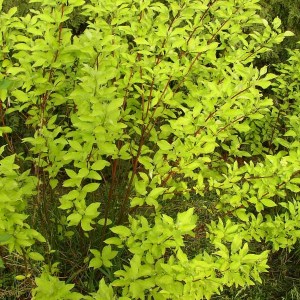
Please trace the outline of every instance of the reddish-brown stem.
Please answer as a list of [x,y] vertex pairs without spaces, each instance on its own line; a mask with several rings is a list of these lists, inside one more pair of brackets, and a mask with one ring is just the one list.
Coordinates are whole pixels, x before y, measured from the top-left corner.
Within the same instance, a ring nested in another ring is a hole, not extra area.
[[[153,93],[154,85],[154,78],[153,76],[150,89],[150,93],[148,98],[147,109],[145,116],[144,115],[143,120],[145,120],[149,114],[151,101]],[[168,28],[168,32],[170,31],[175,21],[179,16],[181,12],[182,11],[178,11],[176,15],[171,22]],[[156,66],[162,61],[164,56],[160,54],[155,58],[155,66]],[[163,49],[166,43],[167,39],[167,37],[165,37],[164,41],[163,41],[161,49]],[[165,86],[164,90],[166,90],[169,83],[172,77],[173,76],[171,76],[168,81],[167,85]],[[163,92],[162,96],[164,94]],[[182,6],[181,9],[183,8]]]
[[123,103],[122,107],[124,111],[126,108],[127,99],[129,90],[130,82],[133,76],[133,68],[131,68],[131,70],[127,85],[125,89],[125,94],[123,99]]
[[[145,103],[144,94],[144,85],[142,82],[141,86],[142,94],[141,96],[142,100],[142,120],[144,120],[144,101]],[[141,65],[139,69],[140,75],[141,80],[143,77],[143,71]],[[139,62],[141,59],[141,54],[139,54],[137,56]]]
[[[207,8],[204,12],[202,16],[201,15],[200,23],[204,21],[203,20],[209,11],[209,10],[214,3],[218,1],[219,0],[214,0],[209,3]],[[200,24],[199,26],[195,27],[189,36],[188,40],[187,41],[187,45],[188,45],[191,39],[195,33],[198,28],[200,28]],[[181,52],[179,58],[182,58],[185,54],[185,52]]]
[[[207,117],[205,120],[206,123],[210,118],[212,118],[214,116],[217,111],[216,109],[215,111],[211,112]],[[202,126],[198,128],[198,129],[194,134],[194,136],[197,136],[201,131],[204,127]]]
[[169,191],[164,192],[164,194],[169,194],[180,195],[184,193],[191,192],[195,191],[193,190],[195,189],[184,189],[186,190],[176,191],[171,191],[173,192]]
[[102,241],[104,241],[106,232],[108,217],[109,212],[110,210],[111,204],[113,200],[113,194],[116,184],[116,177],[117,171],[116,173],[118,162],[118,161],[116,158],[113,162],[112,169],[112,176],[111,183],[108,195],[108,199],[104,209],[104,224],[102,228],[102,232],[101,237],[102,235]]
[[177,173],[171,170],[168,174],[166,178],[162,180],[161,187],[164,187],[170,178],[172,178],[173,175]]
[[244,59],[241,61],[245,61],[255,54],[261,50],[261,49],[266,48],[266,47],[262,45],[262,47],[261,45],[258,49],[251,53]]
[[[48,100],[50,95],[48,90],[42,95],[41,112],[41,122],[40,126],[42,127],[43,126],[45,122],[44,118],[46,106]],[[61,22],[58,29],[58,42],[60,45],[62,38],[62,31],[63,25]],[[57,48],[53,57],[53,63],[57,61],[59,52],[59,51]],[[51,68],[49,72],[48,82],[51,82],[53,75],[53,69]],[[65,5],[63,4],[62,3],[61,10],[61,18],[62,16],[63,18]]]
[[271,175],[267,176],[255,176],[247,178],[244,177],[243,179],[247,181],[249,180],[262,179],[269,178],[273,178],[274,176],[275,175]]
[[[168,80],[160,97],[152,113],[150,118],[149,119],[148,126],[147,124],[146,130],[148,130],[148,127],[149,129],[151,118],[152,120],[154,116],[156,111],[159,106],[159,104],[162,100],[164,95],[166,92],[171,80],[172,80],[172,75],[170,75]],[[153,127],[153,125],[149,131],[149,134],[150,132]]]
[[[186,73],[176,87],[175,92],[179,91],[178,90],[182,85],[185,81],[187,76],[190,72],[196,62],[200,57],[203,53],[204,52],[198,52],[196,56],[192,61],[192,62],[189,67]],[[232,17],[230,17],[225,21],[224,21],[214,34],[211,37],[207,43],[207,45],[211,44],[213,40],[214,40],[216,36],[225,25],[230,19]]]
[[150,109],[150,105],[152,97],[154,86],[154,78],[153,76],[151,84],[149,98],[148,96],[147,110],[145,116],[145,120],[148,115]]
[[[136,174],[138,161],[144,141],[144,139],[151,131],[154,125],[153,123],[151,126],[151,121],[154,116],[157,109],[159,105],[158,105],[161,101],[166,92],[170,82],[172,78],[171,74],[166,84],[158,102],[152,113],[148,123],[146,127],[144,127],[142,133],[137,154],[137,155],[134,160],[132,174],[130,179],[128,185],[123,202],[120,209],[120,216],[118,221],[118,225],[119,224],[123,221],[125,209],[129,199],[130,194],[132,187],[131,188],[132,184],[134,178]],[[192,62],[188,70],[188,71],[183,79],[179,84],[176,91],[183,82],[185,78],[189,73],[195,63],[198,59],[202,53],[203,52],[199,52]],[[147,116],[150,109],[150,102],[154,85],[154,77],[151,84],[150,94],[148,100],[148,106],[146,116]],[[214,39],[216,35],[221,29],[228,21],[229,19],[222,24],[218,30],[212,37],[209,42],[209,43]],[[155,64],[159,63],[158,59]],[[148,131],[149,127],[151,129]]]
[[[279,183],[281,184],[278,184],[276,189],[278,190],[279,189],[283,186],[289,182],[283,181],[285,182]],[[300,171],[296,171],[291,175],[290,179],[294,178],[298,175],[300,174]],[[260,197],[262,198],[268,195],[268,192],[267,192]]]
[[241,94],[249,89],[251,86],[248,86],[248,87],[238,92],[229,99],[233,99]]
[[[172,78],[171,74],[168,80],[160,97],[157,104],[154,109],[149,120],[147,126],[143,125],[142,133],[140,139],[137,153],[133,161],[133,168],[128,184],[122,204],[121,203],[119,218],[117,224],[123,223],[124,219],[124,215],[126,212],[126,207],[128,204],[129,199],[132,188],[132,184],[135,176],[137,172],[138,160],[141,154],[141,150],[143,145],[145,141],[146,136],[150,133],[154,125],[151,122],[159,105],[158,105],[162,100],[166,92],[170,82]],[[199,59],[203,52],[199,52],[193,60],[188,69],[186,73],[182,79],[178,84],[175,90],[175,92],[178,90],[185,80],[187,76],[190,72],[197,60]],[[150,94],[148,98],[148,106],[144,120],[148,116],[150,109],[150,102],[152,98],[152,95],[154,87],[154,79],[153,77],[151,84],[150,90]],[[226,21],[224,21],[218,29],[211,37],[207,44],[209,45],[215,38],[220,31],[230,19],[229,17]],[[162,59],[161,55],[156,58],[156,66]],[[179,14],[177,14],[168,28],[170,29],[173,23]],[[162,49],[167,41],[167,36],[162,45]],[[189,41],[195,32],[196,28],[189,38]],[[216,0],[212,2],[211,1],[210,6],[216,2]],[[204,19],[204,17],[207,12],[202,15]],[[223,130],[227,127],[220,129]],[[126,95],[127,97],[127,90]]]
[[[176,19],[180,16],[181,10],[179,10],[172,20],[168,28],[168,31],[169,33]],[[157,56],[156,59],[155,65],[158,65],[163,59],[164,55],[161,54]],[[168,36],[166,36],[162,44],[161,50],[163,51],[163,47],[164,48],[168,38]],[[180,8],[183,9],[183,7]]]
[[132,184],[135,176],[137,172],[138,160],[141,154],[142,146],[144,145],[144,141],[146,129],[143,124],[143,127],[141,136],[138,149],[136,156],[133,161],[133,168],[128,184],[123,201],[122,202],[119,213],[119,217],[117,223],[117,224],[121,224],[124,220],[124,216],[127,210],[126,207],[128,204],[130,195],[132,188]]
[[[39,154],[38,158],[38,162],[35,166],[35,171],[37,179],[37,200],[35,204],[35,209],[33,213],[33,224],[35,221],[36,211],[41,202],[42,195],[41,194],[41,186],[40,188],[41,182],[41,154]],[[45,124],[45,114],[47,102],[49,98],[51,92],[47,91],[41,96],[41,103],[40,107],[41,111],[40,124],[40,130],[42,129]],[[60,45],[62,38],[62,30],[63,26],[62,21],[59,25],[58,32],[58,42]],[[51,82],[53,76],[54,70],[51,68],[49,71],[48,82]],[[56,62],[58,58],[59,50],[57,49],[54,54],[53,58],[53,62]],[[63,18],[65,5],[63,4],[62,3],[61,10],[61,18],[62,16]]]
[[97,71],[99,67],[99,60],[100,52],[98,52],[96,56],[96,57],[95,61],[94,66],[96,66]]
[[[62,29],[62,23],[61,21],[59,28],[59,41],[58,39],[60,45],[61,41]],[[65,4],[62,4],[61,9],[61,16],[63,19],[64,13]]]
[[244,114],[243,116],[241,116],[237,118],[223,127],[219,129],[217,133],[218,133],[225,130],[227,128],[240,120],[243,120],[241,119],[245,118]]

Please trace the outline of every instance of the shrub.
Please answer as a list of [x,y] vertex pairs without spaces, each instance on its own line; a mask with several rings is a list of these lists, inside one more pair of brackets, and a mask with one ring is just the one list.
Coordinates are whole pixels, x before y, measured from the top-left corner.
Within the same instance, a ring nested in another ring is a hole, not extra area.
[[[277,99],[264,98],[263,90],[271,86],[276,77],[265,66],[260,69],[253,66],[253,60],[293,33],[281,31],[278,17],[270,24],[258,15],[259,6],[256,0],[165,1],[93,0],[88,3],[82,0],[33,0],[42,6],[23,17],[15,17],[16,7],[0,15],[2,49],[0,86],[2,142],[0,168],[1,199],[0,234],[2,265],[11,275],[16,271],[8,258],[15,257],[21,266],[16,278],[26,283],[35,299],[201,299],[220,293],[225,287],[242,287],[261,282],[260,274],[267,271],[268,253],[283,248],[291,249],[299,237],[299,148],[297,120],[293,116],[297,98],[289,94],[292,88],[285,75],[289,66],[280,66],[277,84],[287,88],[283,97],[283,88],[274,86]],[[73,36],[71,30],[64,27],[74,9],[80,9],[82,15],[89,19],[88,25],[81,35]],[[16,137],[7,122],[13,113],[21,117],[30,135]],[[206,246],[194,255],[187,250],[190,238],[206,240]],[[175,200],[181,200],[188,209],[174,213],[169,208]],[[16,151],[19,142],[26,144],[26,151]],[[190,196],[197,201],[197,212],[189,202]],[[207,204],[207,200],[213,192],[217,196]],[[200,218],[209,210],[209,219]]]

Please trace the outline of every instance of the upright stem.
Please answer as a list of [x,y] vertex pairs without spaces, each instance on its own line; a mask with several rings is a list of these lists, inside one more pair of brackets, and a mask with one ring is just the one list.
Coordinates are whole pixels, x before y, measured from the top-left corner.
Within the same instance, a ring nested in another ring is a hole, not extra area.
[[104,241],[106,233],[107,226],[108,216],[110,210],[113,197],[113,192],[116,186],[116,177],[117,171],[116,173],[118,162],[118,161],[116,158],[113,163],[112,170],[112,178],[108,196],[108,199],[104,209],[104,224],[102,228],[101,239],[102,243]]
[[129,198],[132,188],[132,184],[135,176],[137,172],[138,160],[141,154],[142,147],[144,144],[145,135],[148,125],[146,128],[143,124],[143,128],[141,136],[137,153],[136,157],[134,159],[133,164],[133,168],[128,184],[123,201],[122,202],[119,212],[119,217],[117,223],[117,224],[121,224],[124,220],[125,214],[127,210],[126,209],[127,204],[128,206]]

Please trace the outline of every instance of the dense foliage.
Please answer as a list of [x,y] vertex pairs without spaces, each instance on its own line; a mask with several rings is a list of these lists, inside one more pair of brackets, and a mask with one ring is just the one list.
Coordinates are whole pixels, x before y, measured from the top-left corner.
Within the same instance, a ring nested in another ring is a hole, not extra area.
[[[274,45],[272,51],[262,54],[262,56],[256,60],[256,63],[261,64],[273,64],[276,62],[285,61],[288,57],[286,49],[287,48],[293,49],[298,48],[297,43],[300,38],[299,26],[300,10],[300,0],[262,0],[258,3],[261,5],[260,15],[271,23],[274,18],[279,17],[282,21],[282,25],[281,27],[283,31],[288,30],[292,31],[295,35],[294,36],[284,40],[280,45]],[[39,7],[40,3],[30,3],[29,0],[4,0],[3,7],[3,11],[8,12],[9,9],[16,6],[18,10],[15,15],[20,16],[25,16],[31,8],[35,9]],[[64,22],[64,27],[71,28],[73,33],[81,33],[87,19],[86,17],[81,14],[81,6],[75,8],[71,14],[69,19]],[[89,0],[86,0],[86,3],[90,3]]]
[[[279,17],[269,22],[259,16],[258,0],[184,0],[180,1],[100,0],[32,0],[37,6],[24,16],[16,16],[17,8],[12,8],[0,15],[1,70],[0,81],[1,158],[0,163],[0,249],[2,274],[11,274],[18,280],[19,298],[32,293],[32,299],[208,299],[229,287],[242,288],[261,282],[261,274],[268,271],[268,256],[280,249],[292,250],[300,236],[300,210],[299,75],[299,50],[290,51],[287,63],[276,65],[276,74],[270,73],[267,66],[257,66],[256,60],[293,34],[289,31],[282,32]],[[89,20],[78,35],[67,25],[75,11],[84,20]]]
[[266,0],[262,0],[261,4],[263,8],[261,11],[260,15],[264,18],[270,22],[276,17],[279,17],[282,21],[282,26],[283,30],[291,30],[295,35],[292,37],[283,41],[281,44],[274,47],[273,51],[263,56],[263,60],[268,64],[272,64],[284,61],[288,58],[288,53],[286,49],[294,49],[299,48],[299,44],[297,43],[300,39],[300,30],[299,26],[300,16],[300,0],[272,0],[270,1]]

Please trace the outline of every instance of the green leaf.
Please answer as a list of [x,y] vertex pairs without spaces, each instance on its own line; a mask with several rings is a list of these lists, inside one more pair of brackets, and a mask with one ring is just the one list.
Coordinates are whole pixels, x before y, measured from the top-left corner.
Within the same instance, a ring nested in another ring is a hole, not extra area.
[[145,202],[145,198],[143,197],[133,197],[135,198],[131,199],[130,204],[131,207],[140,206],[142,206]]
[[73,170],[69,169],[65,169],[65,171],[69,177],[70,178],[77,178],[77,173]]
[[259,119],[263,119],[264,117],[264,115],[260,113],[252,113],[254,114],[250,114],[249,117],[251,119],[255,119],[253,120]]
[[204,144],[205,145],[200,148],[202,149],[199,149],[199,152],[202,154],[208,154],[214,152],[215,148],[217,144],[214,142],[208,142]]
[[56,185],[57,187],[58,181],[59,180],[52,178],[51,178],[49,183],[50,183],[51,188],[54,189],[55,189]]
[[286,184],[286,187],[287,189],[293,191],[291,192],[298,193],[300,191],[300,187],[297,185],[293,184],[289,182]]
[[2,133],[11,133],[12,131],[12,129],[11,128],[6,126],[2,126],[1,128],[0,126],[0,134],[2,137]]
[[97,217],[100,213],[97,211],[100,206],[100,202],[95,202],[97,203],[92,203],[87,207],[85,211],[85,215],[90,217],[93,218]]
[[269,98],[265,98],[260,102],[260,106],[266,107],[267,106],[272,106],[273,104],[273,100]]
[[111,261],[118,253],[118,251],[112,251],[111,246],[109,245],[107,246],[105,246],[102,251],[102,258],[104,266],[109,267],[113,266],[112,265]]
[[74,140],[70,140],[68,141],[72,149],[73,149],[80,152],[82,151],[82,147],[78,141]]
[[86,185],[85,185],[82,190],[85,192],[93,192],[97,190],[99,188],[100,184],[98,183],[90,183]]
[[44,258],[40,253],[36,252],[31,252],[28,254],[29,258],[31,258],[32,260],[39,261],[44,261]]
[[249,217],[246,213],[246,209],[242,208],[238,209],[235,212],[235,213],[239,219],[240,219],[245,222],[248,222],[249,221]]
[[232,126],[240,132],[247,132],[251,130],[251,127],[246,123],[237,123],[239,124],[234,124],[236,125]]
[[15,275],[15,279],[19,281],[21,281],[25,279],[27,277],[23,275],[17,275],[16,277]]
[[99,175],[96,171],[92,170],[91,170],[88,175],[87,178],[88,178],[96,180],[100,180],[102,179],[101,175]]
[[197,217],[198,216],[194,215],[194,208],[189,208],[187,211],[180,213],[177,214],[176,227],[183,233],[189,233],[196,227]]
[[18,99],[16,100],[19,100],[21,102],[28,102],[29,99],[27,94],[24,92],[20,90],[16,90],[12,92],[12,95]]
[[134,40],[137,45],[141,44],[144,45],[149,45],[149,42],[144,38],[135,38]]
[[0,234],[0,244],[3,243],[7,242],[8,241],[9,241],[12,236],[12,235],[7,233],[4,233]]
[[256,86],[257,85],[263,88],[264,89],[268,88],[271,84],[271,82],[267,80],[259,80],[256,82]]
[[[112,223],[112,220],[108,218],[107,219],[103,218],[101,218],[98,222],[98,224],[104,226],[104,224],[109,225],[113,224]],[[106,219],[106,223],[105,221]]]
[[278,29],[281,25],[281,21],[277,16],[273,21],[272,23],[274,28],[274,29]]
[[[92,249],[90,251],[96,256],[90,260],[92,261],[89,262],[89,267],[92,268],[96,269],[100,268],[103,264],[102,259],[100,258],[100,252],[98,250]],[[92,251],[98,251],[99,253],[99,254],[95,255],[96,254]]]
[[75,7],[80,6],[81,6],[86,3],[85,2],[84,0],[68,0],[69,5],[71,5]]
[[167,188],[159,187],[158,188],[154,188],[149,194],[148,197],[156,199],[160,196],[164,194],[163,193],[167,190]]
[[131,236],[131,232],[130,229],[124,226],[116,226],[110,229],[113,233],[119,234],[118,235],[121,237],[127,237]]
[[83,178],[87,176],[88,176],[89,172],[88,168],[81,168],[78,173],[78,178]]
[[237,252],[241,249],[242,243],[242,239],[239,234],[235,234],[233,240],[231,244],[231,253],[233,254]]
[[288,37],[296,35],[291,31],[285,31],[284,34],[285,37]]
[[157,144],[161,150],[166,151],[172,149],[172,145],[171,145],[165,140],[161,140],[157,142]]
[[120,238],[116,237],[112,237],[107,239],[104,241],[106,244],[111,244],[116,245],[118,246],[122,244],[122,242]]
[[[110,286],[106,285],[104,278],[103,277],[100,281],[99,286],[99,290],[97,292],[97,297],[99,296],[99,298],[95,298],[95,299],[102,300],[112,300],[117,299],[114,296],[113,288]],[[129,297],[128,300],[130,300]],[[120,297],[119,299],[121,299]],[[125,300],[124,298],[123,300]]]
[[297,136],[297,133],[293,130],[288,130],[284,135],[284,136],[288,136],[295,137]]
[[264,206],[269,207],[274,207],[278,205],[273,201],[269,199],[265,198],[261,200],[261,202]]
[[73,179],[68,179],[64,181],[63,186],[66,187],[77,187],[75,186],[79,187],[81,182],[81,179],[79,178],[71,178]]
[[92,228],[91,223],[92,221],[90,217],[88,217],[84,216],[81,220],[81,227],[83,230],[84,231],[89,231],[93,230],[93,226]]
[[147,188],[147,182],[142,180],[135,180],[135,188],[136,192],[142,195],[146,195],[147,193],[146,186]]
[[82,215],[78,213],[73,213],[67,217],[68,222],[68,226],[73,226],[73,225],[77,226],[81,220],[82,219]]
[[183,252],[181,248],[179,248],[176,254],[176,255],[178,259],[181,263],[186,263],[188,262],[188,258],[186,254],[186,253]]
[[154,208],[156,209],[160,208],[159,207],[158,201],[151,197],[147,196],[145,201],[147,205],[152,206],[156,207]]
[[109,162],[108,162],[104,160],[99,160],[95,162],[94,162],[92,166],[91,167],[92,170],[101,170],[105,168],[105,167],[110,165]]

